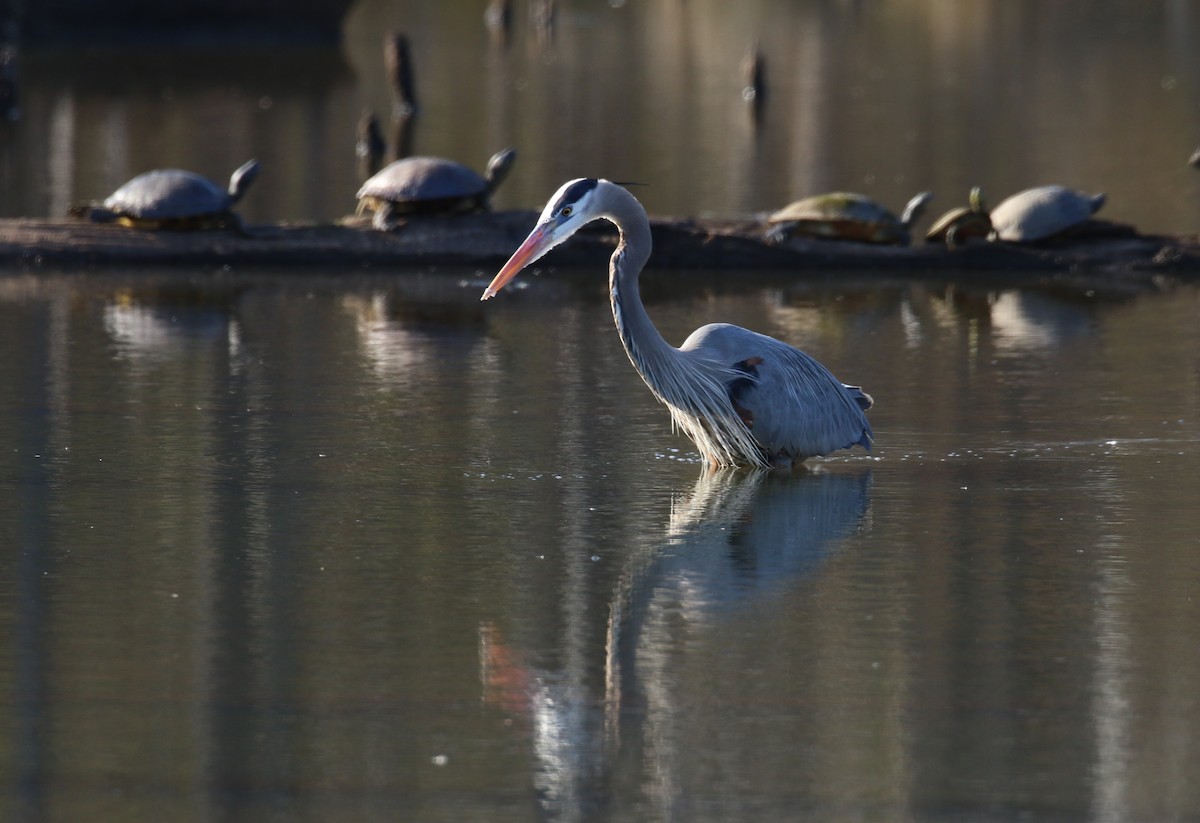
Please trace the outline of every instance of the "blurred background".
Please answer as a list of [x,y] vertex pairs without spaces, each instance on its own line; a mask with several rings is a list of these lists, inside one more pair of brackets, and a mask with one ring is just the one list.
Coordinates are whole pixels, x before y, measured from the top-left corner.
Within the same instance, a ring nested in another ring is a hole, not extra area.
[[[0,820],[238,823],[842,820],[923,823],[1200,821],[1200,514],[1200,288],[1024,277],[1021,288],[973,272],[857,277],[843,271],[655,271],[644,279],[647,308],[668,341],[717,319],[796,344],[874,395],[875,449],[837,454],[793,475],[707,474],[633,370],[614,330],[602,267],[532,273],[486,305],[478,297],[493,271],[367,266],[329,269],[122,265],[92,270],[4,269],[0,281]],[[917,190],[935,190],[934,215],[980,184],[991,199],[1050,181],[1110,195],[1103,215],[1150,231],[1194,234],[1200,222],[1200,173],[1186,163],[1199,141],[1197,3],[1113,0],[513,0],[508,30],[488,28],[485,0],[0,0],[0,216],[58,216],[149,168],[179,165],[221,180],[252,155],[265,167],[240,209],[252,220],[332,221],[353,211],[360,177],[354,142],[363,110],[392,119],[383,43],[393,31],[407,34],[417,88],[409,149],[482,165],[506,144],[521,154],[496,200],[500,208],[538,208],[564,179],[588,174],[644,183],[637,194],[656,215],[749,215],[823,189],[857,189],[897,209]],[[742,63],[753,42],[765,60],[765,94],[747,103]]]
[[[241,209],[253,220],[334,220],[352,211],[359,178],[355,161],[355,124],[367,108],[387,123],[393,106],[382,55],[385,35],[396,30],[409,36],[418,103],[410,150],[454,158],[480,169],[494,151],[508,144],[520,149],[518,164],[496,198],[497,208],[538,208],[563,179],[591,174],[649,184],[638,192],[653,214],[734,215],[774,209],[797,197],[835,188],[864,192],[897,210],[919,189],[935,190],[932,215],[963,202],[970,186],[981,185],[992,203],[1021,188],[1053,182],[1110,195],[1102,216],[1154,232],[1191,234],[1200,223],[1200,174],[1185,163],[1200,140],[1200,58],[1195,47],[1200,9],[1188,1],[981,0],[745,0],[513,0],[507,30],[487,25],[488,0],[316,0],[300,3],[248,0],[230,12],[217,3],[78,2],[6,0],[8,73],[17,86],[16,111],[0,124],[0,216],[60,216],[73,201],[103,197],[136,172],[176,165],[222,180],[250,155],[262,159],[265,171]],[[743,100],[743,59],[754,44],[764,59],[765,93],[752,105]]]

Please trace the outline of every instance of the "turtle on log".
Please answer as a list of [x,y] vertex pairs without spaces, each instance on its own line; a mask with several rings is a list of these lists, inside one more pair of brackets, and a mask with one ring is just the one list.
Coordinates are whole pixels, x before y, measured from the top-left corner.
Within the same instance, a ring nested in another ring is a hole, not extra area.
[[792,236],[799,235],[882,244],[907,245],[910,241],[910,229],[933,196],[931,192],[921,192],[909,201],[901,217],[897,217],[883,206],[863,195],[849,192],[831,192],[798,200],[771,214],[766,221],[772,226],[765,237],[769,242],[780,243]]
[[400,216],[418,214],[444,214],[487,210],[492,194],[507,175],[516,157],[515,149],[507,148],[497,153],[490,159],[484,176],[461,164],[444,158],[423,156],[408,157],[393,162],[365,181],[357,195],[359,202],[357,212],[360,216],[367,208],[374,212],[372,224],[375,229],[390,230]]
[[1092,217],[1105,203],[1105,194],[1091,195],[1069,189],[1060,185],[1047,185],[1024,190],[1008,197],[989,213],[993,229],[989,239],[1017,243],[1033,242],[1053,237],[1080,226]]
[[252,159],[233,171],[227,188],[223,188],[207,178],[193,172],[174,168],[152,170],[138,175],[121,186],[100,204],[80,204],[69,209],[72,216],[85,217],[96,222],[114,222],[131,228],[184,230],[193,229],[232,228],[242,233],[246,232],[240,218],[233,210],[260,171],[259,161]]

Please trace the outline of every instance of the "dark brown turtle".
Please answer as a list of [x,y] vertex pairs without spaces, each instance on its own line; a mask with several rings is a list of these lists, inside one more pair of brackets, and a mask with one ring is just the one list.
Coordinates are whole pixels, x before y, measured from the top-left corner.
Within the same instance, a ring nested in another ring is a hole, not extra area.
[[981,187],[973,187],[970,192],[967,206],[960,206],[945,213],[932,225],[925,236],[928,243],[943,243],[952,248],[974,238],[986,240],[992,231],[992,223],[984,202]]
[[447,213],[487,210],[492,194],[506,176],[516,157],[515,149],[507,148],[495,154],[489,161],[485,176],[455,161],[437,157],[407,157],[391,163],[365,182],[357,194],[359,200],[358,215],[368,208],[374,212],[372,223],[376,229],[389,230],[399,215]]

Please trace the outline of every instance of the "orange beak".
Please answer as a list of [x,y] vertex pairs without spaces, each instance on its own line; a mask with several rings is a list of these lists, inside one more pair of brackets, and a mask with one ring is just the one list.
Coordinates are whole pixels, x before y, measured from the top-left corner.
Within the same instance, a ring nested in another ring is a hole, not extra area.
[[536,227],[495,276],[483,293],[481,300],[487,300],[494,296],[522,270],[547,252],[554,245],[552,237],[552,224],[548,223]]

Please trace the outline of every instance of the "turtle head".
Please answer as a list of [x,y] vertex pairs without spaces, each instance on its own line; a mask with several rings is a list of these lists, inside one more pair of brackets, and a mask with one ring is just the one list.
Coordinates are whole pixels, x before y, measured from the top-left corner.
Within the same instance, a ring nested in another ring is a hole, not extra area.
[[918,220],[923,213],[926,205],[933,199],[933,193],[930,191],[924,191],[913,197],[907,204],[900,219],[901,224],[907,229],[911,228],[914,223]]
[[228,193],[233,202],[237,202],[245,193],[260,171],[260,163],[256,159],[252,159],[241,166],[232,173],[229,183]]
[[517,153],[514,148],[509,147],[498,152],[489,159],[485,173],[489,193],[494,192],[507,176],[516,158]]
[[969,191],[968,204],[971,211],[977,214],[986,214],[987,210],[984,199],[981,187],[975,186]]

